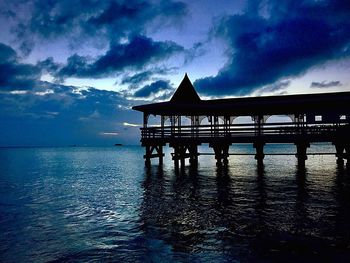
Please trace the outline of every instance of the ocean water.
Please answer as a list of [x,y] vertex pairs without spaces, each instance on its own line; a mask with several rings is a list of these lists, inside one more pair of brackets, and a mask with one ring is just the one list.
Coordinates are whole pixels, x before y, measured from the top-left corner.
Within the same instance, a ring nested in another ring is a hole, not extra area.
[[[294,156],[265,156],[264,167],[257,167],[254,156],[230,156],[229,168],[216,168],[214,156],[200,156],[197,169],[187,165],[183,170],[175,171],[169,155],[170,149],[166,148],[166,156],[163,167],[158,167],[156,160],[148,170],[144,166],[143,159],[144,149],[137,146],[103,148],[22,148],[0,149],[0,262],[209,262],[268,262],[272,261],[295,262],[325,261],[330,262],[350,262],[350,173],[344,165],[337,165],[335,156],[309,156],[304,169],[298,167]],[[295,152],[294,145],[267,145],[265,152]],[[319,144],[310,146],[309,152],[334,152],[332,145]],[[230,152],[251,153],[255,152],[251,145],[231,146]],[[200,151],[210,152],[209,148],[203,146]]]

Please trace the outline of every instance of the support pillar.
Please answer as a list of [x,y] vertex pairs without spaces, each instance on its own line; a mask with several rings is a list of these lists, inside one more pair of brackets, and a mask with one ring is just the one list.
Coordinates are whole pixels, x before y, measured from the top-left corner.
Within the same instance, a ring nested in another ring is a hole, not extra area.
[[265,158],[264,149],[263,151],[265,143],[266,142],[259,141],[255,141],[257,142],[254,142],[253,146],[256,150],[255,159],[257,160],[258,164],[262,164],[263,162],[264,156]]
[[144,145],[141,145],[145,147],[145,155],[143,156],[145,160],[145,166],[148,167],[151,165],[151,158],[159,158],[159,165],[162,165],[163,163],[163,159],[164,155],[163,150],[163,146],[166,144],[142,144]]
[[222,147],[222,151],[223,163],[226,167],[227,166],[229,161],[228,159],[229,155],[228,153],[229,149],[229,144],[224,144]]
[[343,164],[344,162],[345,153],[344,155],[345,145],[342,143],[334,143],[336,151],[337,163],[339,164]]
[[179,160],[178,156],[180,155],[179,150],[180,149],[176,146],[173,146],[174,150],[174,153],[172,154],[172,158],[174,162],[174,166],[176,170],[177,169],[179,168]]
[[159,165],[163,165],[163,156],[164,158],[163,147],[161,146],[160,145],[158,149],[159,159]]
[[345,146],[345,159],[347,159],[347,161],[346,165],[349,169],[350,167],[350,143],[346,143]]
[[310,143],[306,141],[299,141],[301,142],[296,142],[295,144],[297,148],[297,152],[295,156],[297,157],[298,161],[298,165],[300,166],[304,166],[306,161],[308,157],[307,156],[307,148],[310,147]]
[[219,146],[213,146],[214,151],[215,155],[216,162],[216,166],[221,166],[222,164],[221,162],[222,158],[221,147]]
[[176,144],[172,144],[169,146],[174,148],[174,153],[172,153],[172,158],[174,162],[175,167],[178,168],[179,166],[179,161],[182,168],[186,167],[185,166],[185,158],[186,158],[190,157],[190,153],[186,153],[187,149],[190,148],[186,145],[178,144],[174,143]]
[[182,147],[181,146],[180,155],[180,160],[181,168],[184,168],[185,166],[185,156],[186,148]]
[[[336,148],[336,152],[337,162],[338,164],[342,164],[344,163],[344,159],[347,159],[347,164],[346,162],[347,167],[350,167],[350,142],[349,138],[350,130],[350,125],[348,122],[348,124],[337,127],[336,131],[334,134],[333,144],[334,144]],[[348,117],[345,118],[348,120]],[[345,149],[345,154],[344,152]]]
[[213,148],[215,154],[216,164],[217,166],[221,166],[223,161],[223,163],[224,165],[228,165],[228,159],[229,155],[228,152],[230,143],[212,143],[208,145],[210,146],[209,147]]
[[189,161],[191,165],[198,165],[198,146],[196,145],[190,145],[189,148],[190,157]]
[[174,165],[175,169],[178,169],[179,167],[179,159],[176,158],[172,160],[174,160]]
[[145,161],[145,165],[146,167],[150,167],[151,163],[151,157],[150,159],[151,153],[151,146],[149,145],[147,145],[145,151],[146,149],[146,154],[144,156]]

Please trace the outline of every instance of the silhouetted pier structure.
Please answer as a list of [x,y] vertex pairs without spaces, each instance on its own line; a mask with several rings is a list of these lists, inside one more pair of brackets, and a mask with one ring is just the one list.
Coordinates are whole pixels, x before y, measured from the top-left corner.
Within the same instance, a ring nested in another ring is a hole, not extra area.
[[[159,164],[163,163],[163,147],[167,144],[174,149],[172,156],[176,167],[184,165],[186,157],[194,165],[198,163],[198,146],[204,143],[208,143],[209,147],[213,148],[217,165],[227,165],[229,160],[229,145],[243,143],[251,143],[256,150],[255,158],[260,165],[264,161],[264,146],[268,143],[291,143],[296,145],[296,155],[299,165],[304,165],[307,158],[307,150],[312,142],[330,142],[335,145],[337,162],[343,163],[346,158],[348,166],[350,162],[350,92],[260,97],[233,98],[227,99],[201,100],[186,74],[170,101],[132,107],[144,113],[143,124],[141,131],[141,144],[147,149],[144,156],[146,166],[150,165],[152,158],[159,158]],[[284,115],[290,118],[291,122],[265,122],[272,116]],[[149,126],[149,119],[151,115],[160,116],[159,124]],[[251,116],[252,123],[234,122],[240,116]]]

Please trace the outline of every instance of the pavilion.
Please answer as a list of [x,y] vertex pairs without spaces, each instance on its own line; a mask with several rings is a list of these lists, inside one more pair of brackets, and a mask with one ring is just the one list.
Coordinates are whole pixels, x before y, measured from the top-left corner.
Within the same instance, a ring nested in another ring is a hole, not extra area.
[[[217,165],[228,165],[229,145],[237,143],[252,143],[256,150],[255,159],[261,164],[265,155],[263,150],[265,143],[292,143],[296,145],[297,151],[296,155],[299,164],[304,164],[307,157],[307,149],[312,142],[332,142],[335,146],[338,163],[342,163],[344,158],[350,160],[350,133],[349,129],[350,115],[350,92],[344,92],[313,94],[252,97],[206,100],[202,100],[197,93],[186,73],[181,83],[169,101],[132,107],[135,110],[143,112],[143,126],[141,130],[141,144],[147,149],[144,156],[146,165],[150,165],[151,158],[159,158],[159,164],[163,163],[163,147],[167,144],[175,149],[172,157],[177,167],[180,160],[182,167],[185,163],[185,159],[189,158],[191,164],[198,164],[198,146],[206,142],[214,151]],[[283,115],[290,117],[290,122],[266,122],[270,117]],[[147,125],[150,115],[160,116],[160,123],[156,125]],[[241,116],[251,116],[252,123],[240,123],[234,121]]]

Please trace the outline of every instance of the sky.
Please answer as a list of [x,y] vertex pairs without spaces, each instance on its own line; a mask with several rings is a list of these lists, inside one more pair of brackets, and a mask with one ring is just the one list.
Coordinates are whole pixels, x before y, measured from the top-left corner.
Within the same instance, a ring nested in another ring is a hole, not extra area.
[[166,0],[112,0],[108,1],[88,0],[0,0],[0,146],[65,146],[69,145],[106,146],[116,143],[138,144],[140,138],[139,126],[142,121],[142,113],[131,110],[131,106],[167,100],[171,97],[186,72],[202,99],[229,97],[278,95],[350,91],[350,1],[346,0],[267,0],[263,1],[249,0],[225,1],[194,0],[188,1]]

